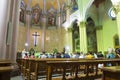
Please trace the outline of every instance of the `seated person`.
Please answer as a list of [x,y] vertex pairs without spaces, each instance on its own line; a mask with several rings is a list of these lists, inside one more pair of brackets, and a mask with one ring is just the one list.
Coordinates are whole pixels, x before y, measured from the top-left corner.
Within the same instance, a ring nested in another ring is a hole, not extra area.
[[40,53],[40,58],[47,58],[46,52],[44,50],[41,55]]
[[104,56],[100,50],[97,54],[97,57],[100,58],[104,58]]
[[94,58],[94,56],[92,52],[88,52],[85,57],[85,58],[90,59]]
[[28,54],[26,53],[25,52],[24,58],[28,58]]
[[56,54],[56,58],[61,58],[61,53],[57,52]]
[[84,52],[80,52],[80,54],[79,58],[85,58],[85,53]]
[[108,53],[106,57],[109,59],[115,58],[115,56],[113,48],[109,48],[108,51]]
[[[108,54],[105,56],[109,59],[111,59],[115,58],[115,56],[113,48],[109,48],[108,50]],[[112,64],[111,63],[107,63],[107,66],[112,66]]]
[[31,58],[35,58],[34,53],[32,53],[30,57]]

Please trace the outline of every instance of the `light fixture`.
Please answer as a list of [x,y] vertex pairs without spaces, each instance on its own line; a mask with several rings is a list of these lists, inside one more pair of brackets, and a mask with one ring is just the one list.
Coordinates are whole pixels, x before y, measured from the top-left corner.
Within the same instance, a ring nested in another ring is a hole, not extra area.
[[28,43],[25,43],[26,48],[28,45]]
[[116,19],[116,15],[113,7],[111,7],[108,12],[109,17],[113,19],[114,21]]

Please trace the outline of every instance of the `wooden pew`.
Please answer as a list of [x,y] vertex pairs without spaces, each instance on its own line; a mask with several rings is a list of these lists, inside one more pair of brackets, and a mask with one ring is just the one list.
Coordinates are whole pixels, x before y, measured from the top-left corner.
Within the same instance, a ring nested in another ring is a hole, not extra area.
[[[74,78],[78,79],[76,78],[80,79],[78,78],[83,79],[81,78],[85,79],[87,77],[91,77],[90,74],[92,70],[93,72],[93,74],[92,75],[94,79],[96,77],[97,79],[98,75],[100,78],[102,74],[98,67],[98,64],[104,64],[105,67],[107,63],[111,63],[113,64],[114,62],[114,65],[118,65],[120,64],[120,60],[118,59],[113,59],[115,60],[109,59],[74,59],[68,58],[70,59],[66,58],[68,59],[64,58],[46,58],[44,59],[25,59],[28,60],[28,64],[26,68],[27,69],[23,71],[23,72],[25,71],[26,75],[25,75],[27,78],[27,80],[30,80],[30,76],[32,75],[32,80],[37,80],[38,78],[38,76],[44,75],[46,76],[47,74],[47,79],[49,80],[48,75],[49,77],[48,73],[49,72],[51,76],[53,74],[54,74],[58,71],[56,70],[60,70],[60,71],[62,75],[63,79],[67,79],[66,76],[66,72],[68,72],[68,69],[71,69],[72,75],[73,77],[71,78],[76,79]],[[77,74],[81,72],[84,72],[83,76],[82,74],[78,75],[80,74]],[[51,65],[51,63],[52,65],[54,62],[54,65],[52,67],[53,68],[48,68],[52,66]],[[49,71],[49,70],[49,69],[53,72],[51,74]],[[26,61],[22,59],[23,61],[23,63],[21,64],[25,63],[24,61]],[[61,60],[64,63],[62,64],[61,65]],[[69,62],[69,66],[68,63],[65,62]],[[54,66],[57,65],[59,67]],[[99,71],[101,74],[99,75]],[[93,69],[90,68],[93,67]],[[81,68],[82,66],[82,70]],[[53,76],[50,77],[51,78]]]
[[[111,63],[112,64],[113,63],[117,65],[119,65],[120,61],[120,59],[106,59],[98,60],[100,59],[91,60],[93,59],[89,60],[83,59],[85,60],[73,61],[47,61],[47,79],[45,80],[52,80],[52,76],[53,68],[54,67],[58,68],[61,67],[64,69],[62,73],[62,80],[66,80],[68,79],[72,80],[70,79],[75,80],[81,80],[79,79],[87,80],[89,77],[89,80],[93,80],[97,78],[99,78],[103,75],[101,73],[99,76],[98,72],[98,68],[99,70],[98,65],[99,64],[104,64],[105,67],[107,63]],[[65,76],[66,72],[67,66],[71,66],[75,68],[72,70],[76,71],[74,73],[76,74],[71,77],[67,78],[66,79],[66,74]],[[86,67],[86,73],[84,77],[80,76],[83,74],[78,74],[78,72],[80,72],[78,67],[82,65],[85,65]],[[89,67],[93,65],[95,67],[95,71],[94,72],[93,70],[94,74],[91,74],[89,71]]]
[[0,60],[0,80],[10,80],[10,74],[13,69],[11,65],[12,62],[9,60]]
[[[47,72],[46,73],[47,67],[47,61],[70,61],[71,60],[72,61],[77,60],[79,59],[74,59],[70,58],[72,59],[68,58],[46,58],[42,59],[35,59],[35,68],[34,72],[32,72],[31,76],[32,74],[32,80],[38,80],[38,76],[42,76],[42,75],[46,76]],[[54,68],[55,71],[54,72],[58,73],[62,71],[57,71],[58,69],[57,67],[56,69]],[[31,73],[30,71],[29,73]]]
[[102,71],[103,69],[103,79],[101,80],[120,80],[120,66],[113,66],[111,67],[103,67]]
[[34,75],[36,68],[35,64],[36,66],[35,61],[35,59],[28,58],[30,59],[27,59],[28,64],[26,68],[26,80],[31,80],[31,75]]

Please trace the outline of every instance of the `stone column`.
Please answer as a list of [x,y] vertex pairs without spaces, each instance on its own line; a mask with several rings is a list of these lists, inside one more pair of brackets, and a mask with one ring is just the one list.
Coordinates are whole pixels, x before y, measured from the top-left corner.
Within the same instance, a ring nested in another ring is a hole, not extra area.
[[6,40],[7,38],[6,42],[7,40],[6,44],[7,43],[6,49],[7,57],[6,55],[7,59],[11,59],[11,49],[12,41],[13,27],[13,18],[16,17],[12,15],[16,14],[14,12],[14,0],[13,1],[9,0],[9,4],[8,7],[9,5],[8,10],[8,22],[7,31],[7,35]]
[[13,3],[14,1],[13,6],[13,10],[14,8],[13,12],[12,17],[13,15],[12,19],[13,29],[12,35],[12,39],[10,47],[10,59],[14,61],[15,62],[16,61],[17,47],[18,38],[19,26],[19,14],[20,4],[21,0],[14,0]]
[[[31,20],[31,15],[30,11],[27,11],[26,16],[26,39],[25,48],[27,52],[29,50],[30,42],[30,26],[31,22],[30,24]],[[31,34],[31,36],[32,36],[32,35]]]
[[61,51],[62,51],[62,48],[60,47],[65,46],[61,44],[64,44],[60,41],[62,40],[61,37],[61,31],[62,33],[61,24],[61,18],[59,13],[57,23],[58,26],[57,31],[58,29],[58,34],[56,34],[60,37],[57,37],[58,39],[57,38],[58,42],[58,46],[56,46],[57,49]]
[[87,41],[86,28],[85,22],[83,21],[84,22],[80,22],[79,32],[80,34],[80,51],[87,52]]
[[45,44],[46,32],[46,19],[47,19],[45,15],[42,17],[42,25],[43,29],[42,27],[42,33],[41,37],[42,41],[42,51],[45,51]]
[[26,38],[25,47],[26,51],[29,51],[30,41],[30,30],[31,18],[31,6],[30,6],[32,2],[32,0],[28,0],[27,6],[26,9],[26,20],[25,18],[26,22],[26,30],[27,34],[26,32]]
[[116,18],[117,22],[118,33],[119,39],[119,46],[120,44],[120,10],[117,14]]
[[8,12],[9,14],[10,4],[11,0],[7,1],[9,0],[0,0],[0,12],[1,10],[0,15],[0,20],[1,18],[0,23],[0,59],[6,59],[6,56],[9,54],[5,52],[7,51],[6,48],[7,33],[8,19],[9,17]]
[[[72,53],[73,51],[73,43],[72,39],[73,41],[72,34],[72,24],[68,27],[70,28],[65,29],[67,30],[66,33],[65,38],[67,47],[68,45],[69,47],[69,52]],[[70,23],[70,19],[68,18],[70,18],[71,10],[69,9],[67,9],[66,14],[66,21],[67,19],[69,24]],[[68,4],[70,4],[70,0],[67,1],[69,1]]]
[[104,46],[103,43],[104,45],[103,38],[103,32],[102,27],[104,26],[100,25],[98,26],[96,26],[96,30],[97,42],[97,50],[100,51],[104,51]]

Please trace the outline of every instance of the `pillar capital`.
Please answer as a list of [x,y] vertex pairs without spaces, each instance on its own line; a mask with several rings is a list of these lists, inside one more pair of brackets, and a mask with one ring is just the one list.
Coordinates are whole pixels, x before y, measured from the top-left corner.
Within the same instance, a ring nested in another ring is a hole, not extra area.
[[97,27],[96,25],[96,30],[102,30],[103,26],[102,25],[98,25]]
[[81,21],[80,23],[80,27],[85,27],[86,23],[85,21]]

